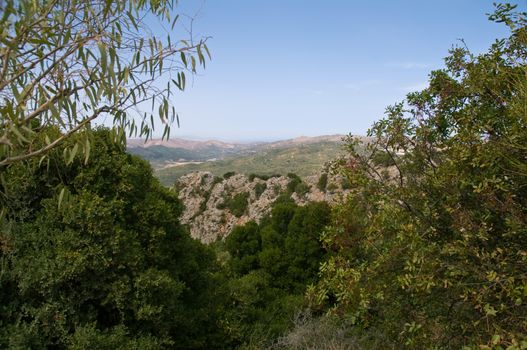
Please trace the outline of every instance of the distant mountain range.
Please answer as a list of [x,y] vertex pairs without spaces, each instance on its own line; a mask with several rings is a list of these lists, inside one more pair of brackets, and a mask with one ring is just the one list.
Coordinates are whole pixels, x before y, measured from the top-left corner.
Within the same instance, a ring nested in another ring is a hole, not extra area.
[[279,174],[284,175],[290,172],[296,173],[300,176],[308,176],[319,172],[327,162],[338,158],[342,153],[342,147],[344,135],[323,135],[325,136],[308,137],[304,136],[287,140],[272,142],[246,143],[231,143],[214,140],[204,141],[196,141],[181,139],[172,139],[168,141],[156,140],[151,140],[146,143],[142,140],[128,140],[128,151],[145,159],[151,163],[157,176],[163,184],[170,186],[181,176],[194,171],[209,171],[218,176],[231,171],[248,175],[252,173],[266,175]]
[[226,149],[231,149],[239,147],[249,147],[259,143],[249,143],[245,144],[241,143],[229,143],[215,140],[199,141],[182,139],[178,138],[168,140],[154,139],[146,142],[141,139],[131,139],[127,140],[128,148],[149,148],[159,146],[174,149],[199,150],[207,149],[212,147]]

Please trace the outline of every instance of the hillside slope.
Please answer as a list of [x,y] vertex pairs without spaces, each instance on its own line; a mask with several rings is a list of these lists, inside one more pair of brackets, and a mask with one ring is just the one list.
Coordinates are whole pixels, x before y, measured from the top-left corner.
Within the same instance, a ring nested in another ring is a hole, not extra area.
[[[210,172],[194,172],[181,177],[175,182],[179,197],[185,206],[185,210],[181,219],[183,223],[189,225],[191,235],[205,243],[210,243],[229,234],[235,225],[242,225],[250,221],[259,222],[265,215],[269,214],[273,204],[279,197],[290,198],[298,204],[303,205],[310,202],[324,201],[333,203],[349,193],[346,181],[340,176],[322,174],[310,176],[301,181],[298,177],[278,176],[269,178],[249,177],[242,174],[235,174],[225,179],[216,177]],[[320,181],[321,176],[327,177],[327,181]]]
[[170,186],[180,177],[191,172],[200,171],[208,171],[217,177],[231,171],[248,175],[253,173],[266,175],[294,173],[302,177],[312,175],[321,170],[326,163],[337,158],[340,154],[341,149],[341,145],[337,143],[327,142],[321,142],[315,144],[292,146],[285,148],[274,148],[257,151],[250,155],[236,156],[231,156],[226,159],[206,162],[199,164],[187,164],[160,169],[156,170],[156,175],[164,185]]
[[129,153],[137,155],[150,162],[153,168],[157,169],[176,164],[191,162],[203,162],[213,160],[222,159],[231,155],[239,155],[245,153],[243,152],[258,145],[256,144],[244,144],[228,143],[214,140],[206,141],[195,141],[175,138],[167,141],[156,139],[145,142],[143,140],[135,139],[127,140],[127,149]]

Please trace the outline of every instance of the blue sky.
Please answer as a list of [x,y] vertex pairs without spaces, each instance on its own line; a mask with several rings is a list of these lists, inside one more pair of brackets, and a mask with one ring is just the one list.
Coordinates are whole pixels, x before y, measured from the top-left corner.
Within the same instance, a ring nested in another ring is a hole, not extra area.
[[[449,48],[460,43],[458,39],[463,38],[472,52],[484,52],[495,39],[508,35],[505,26],[488,21],[486,14],[492,12],[492,0],[425,1],[283,0],[254,1],[250,0],[180,0],[180,10],[196,17],[193,28],[196,34],[211,37],[208,43],[213,58],[183,94],[178,95],[174,102],[180,115],[181,127],[172,129],[171,137],[210,138],[237,141],[285,139],[302,135],[310,136],[328,134],[364,134],[374,121],[381,118],[387,106],[403,99],[407,92],[425,87],[430,70],[442,67]],[[527,1],[516,1],[524,8]]]

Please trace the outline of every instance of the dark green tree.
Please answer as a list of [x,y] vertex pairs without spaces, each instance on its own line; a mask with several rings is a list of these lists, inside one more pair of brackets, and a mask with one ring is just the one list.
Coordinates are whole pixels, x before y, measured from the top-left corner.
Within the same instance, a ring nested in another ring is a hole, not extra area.
[[321,174],[317,183],[317,187],[320,191],[325,192],[326,192],[326,190],[328,182],[328,174],[329,173],[325,172]]
[[232,271],[236,274],[241,275],[248,273],[249,271],[257,269],[259,265],[257,254],[261,249],[261,240],[259,232],[259,226],[254,222],[250,222],[242,226],[236,226],[229,235],[226,240],[226,247],[231,257],[229,262],[231,271]]
[[325,225],[329,222],[331,208],[325,203],[311,203],[301,208],[290,200],[274,204],[270,217],[264,218],[259,226],[253,222],[235,228],[227,238],[225,246],[230,256],[227,266],[230,277],[227,282],[228,304],[233,306],[224,312],[224,324],[230,325],[225,333],[229,334],[231,343],[237,346],[245,346],[249,348],[264,348],[269,345],[269,341],[277,337],[291,326],[294,314],[302,308],[304,301],[304,295],[307,285],[316,281],[319,265],[325,253],[319,239]]
[[[213,291],[214,256],[208,248],[193,240],[179,222],[182,206],[176,195],[160,185],[145,161],[125,153],[124,146],[116,143],[108,130],[100,130],[87,135],[93,147],[88,165],[82,159],[74,159],[68,166],[64,166],[62,148],[51,151],[47,162],[30,161],[17,163],[2,169],[2,203],[6,209],[1,235],[0,296],[0,348],[107,348],[113,344],[119,347],[196,349],[216,344],[215,297]],[[74,144],[78,140],[72,139],[65,142]]]
[[331,209],[326,202],[320,202],[318,203],[311,203],[303,207],[298,207],[288,226],[287,234],[284,241],[283,248],[286,260],[287,272],[285,276],[275,276],[275,278],[285,278],[284,286],[288,286],[295,293],[303,293],[307,285],[314,283],[316,279],[319,265],[325,255],[325,251],[321,244],[320,239],[322,233],[329,222]]

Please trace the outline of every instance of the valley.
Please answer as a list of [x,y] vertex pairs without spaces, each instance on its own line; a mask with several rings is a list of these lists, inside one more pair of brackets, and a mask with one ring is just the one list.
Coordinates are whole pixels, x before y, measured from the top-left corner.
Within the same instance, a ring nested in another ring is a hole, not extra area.
[[314,137],[300,137],[288,140],[264,143],[228,143],[217,141],[192,141],[177,139],[166,141],[153,140],[146,143],[128,140],[128,152],[139,156],[150,162],[155,171],[155,175],[164,186],[172,186],[178,178],[189,173],[199,171],[209,171],[215,176],[220,176],[231,171],[242,174],[283,175],[294,173],[301,177],[305,177],[319,173],[326,164],[340,157],[343,153],[343,141],[344,135],[327,135]]

